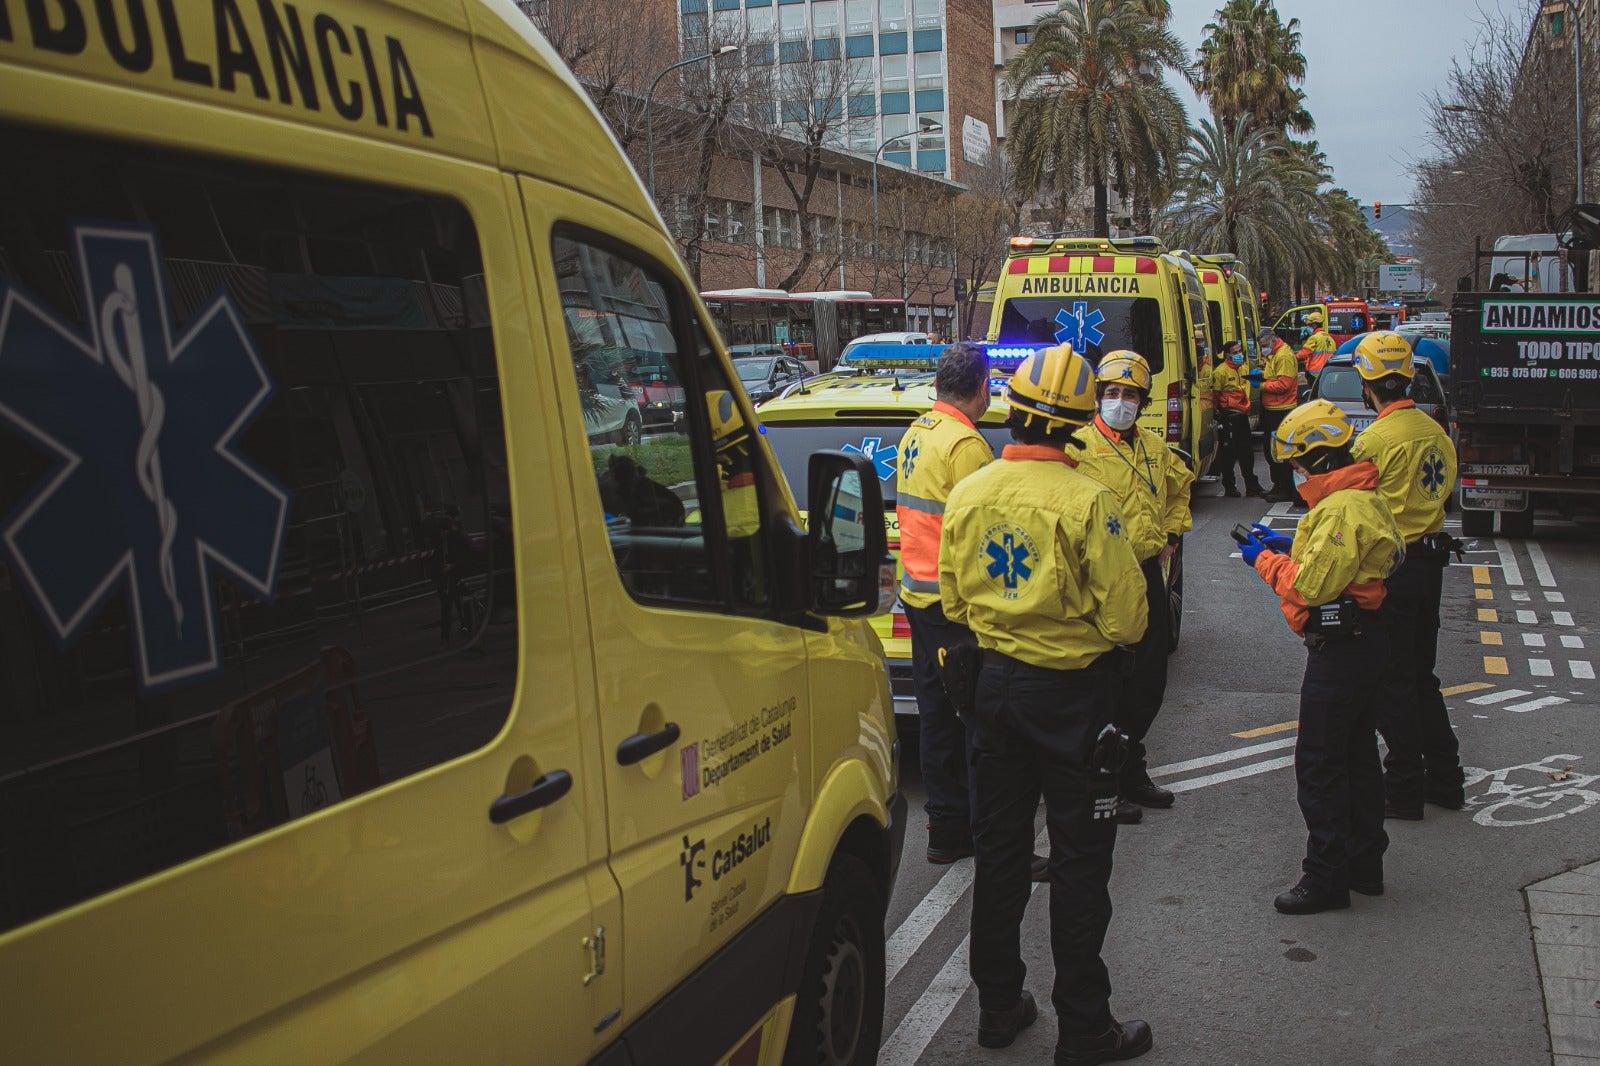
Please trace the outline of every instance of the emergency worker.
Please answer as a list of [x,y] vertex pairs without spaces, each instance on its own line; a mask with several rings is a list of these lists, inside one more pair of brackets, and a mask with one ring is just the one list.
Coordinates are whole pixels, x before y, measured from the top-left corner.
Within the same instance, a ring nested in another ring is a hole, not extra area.
[[1241,495],[1236,483],[1234,468],[1238,468],[1250,496],[1261,495],[1264,491],[1255,474],[1250,423],[1249,373],[1245,368],[1245,355],[1241,341],[1226,342],[1221,359],[1213,372],[1214,406],[1227,436],[1219,456],[1218,469],[1224,484],[1224,497],[1237,498]]
[[1297,362],[1305,371],[1309,379],[1315,379],[1337,347],[1326,327],[1326,315],[1321,309],[1307,312],[1305,320],[1313,330],[1303,343],[1296,355]]
[[1314,400],[1293,410],[1273,432],[1273,448],[1305,479],[1299,489],[1310,507],[1292,538],[1258,525],[1241,548],[1242,557],[1279,596],[1282,615],[1309,650],[1302,684],[1295,758],[1298,800],[1309,833],[1301,880],[1273,901],[1280,913],[1303,914],[1348,907],[1351,889],[1370,896],[1383,894],[1383,856],[1389,841],[1383,827],[1383,787],[1375,732],[1378,694],[1387,655],[1381,607],[1385,596],[1384,580],[1404,558],[1404,542],[1378,489],[1379,471],[1372,462],[1356,462],[1351,453],[1352,425],[1330,400]]
[[1151,1047],[1150,1029],[1143,1021],[1116,1022],[1109,1009],[1110,981],[1100,953],[1111,912],[1109,885],[1116,832],[1117,755],[1123,750],[1114,727],[1118,647],[1138,641],[1147,623],[1144,586],[1121,507],[1112,493],[1077,471],[1068,450],[1073,431],[1094,417],[1093,368],[1068,346],[1038,351],[1023,361],[1004,392],[1013,440],[998,460],[957,484],[947,501],[939,560],[941,601],[946,616],[969,625],[983,651],[973,714],[975,793],[975,886],[971,920],[970,971],[979,991],[979,1044],[1005,1047],[1038,1016],[1020,952],[1020,928],[1029,896],[1028,872],[1035,810],[1042,795],[1050,841],[1050,933],[1055,975],[1053,999],[1059,1023],[1056,1064],[1094,1063],[1135,1057]]
[[[941,683],[939,649],[974,641],[967,627],[946,618],[939,600],[939,548],[945,504],[954,485],[993,460],[992,448],[975,427],[989,407],[989,360],[983,346],[959,341],[942,352],[935,371],[935,405],[909,427],[899,444],[900,465],[896,507],[903,570],[899,595],[911,630],[913,677],[918,708],[920,765],[927,796],[928,837],[927,858],[930,863],[945,864],[973,855],[967,733]],[[1035,857],[1034,880],[1047,877],[1045,857]]]
[[1390,657],[1378,707],[1378,727],[1388,747],[1385,763],[1386,816],[1406,820],[1422,819],[1424,800],[1452,810],[1464,806],[1463,774],[1457,741],[1435,671],[1443,574],[1454,539],[1443,533],[1445,506],[1454,487],[1457,470],[1455,448],[1443,428],[1406,397],[1415,372],[1410,343],[1397,332],[1381,331],[1368,334],[1356,346],[1355,361],[1367,406],[1378,416],[1356,439],[1351,452],[1356,459],[1375,462],[1379,472],[1379,488],[1407,545],[1404,563],[1388,579],[1384,605]]
[[1269,328],[1262,328],[1258,335],[1258,347],[1263,354],[1261,390],[1262,411],[1261,424],[1264,440],[1264,449],[1272,488],[1262,496],[1267,502],[1287,502],[1296,498],[1291,466],[1277,459],[1272,443],[1273,434],[1286,415],[1298,405],[1298,372],[1295,353]]
[[1130,739],[1130,752],[1123,774],[1117,819],[1130,825],[1142,819],[1142,807],[1170,808],[1175,794],[1154,784],[1149,776],[1144,740],[1163,703],[1172,638],[1165,571],[1185,532],[1192,528],[1190,494],[1195,475],[1159,435],[1137,425],[1138,413],[1150,400],[1152,377],[1147,361],[1135,351],[1119,350],[1103,355],[1096,374],[1097,411],[1091,424],[1074,433],[1082,448],[1077,469],[1113,491],[1126,526],[1126,536],[1144,575],[1149,625],[1134,650],[1134,662],[1119,704],[1117,722]]

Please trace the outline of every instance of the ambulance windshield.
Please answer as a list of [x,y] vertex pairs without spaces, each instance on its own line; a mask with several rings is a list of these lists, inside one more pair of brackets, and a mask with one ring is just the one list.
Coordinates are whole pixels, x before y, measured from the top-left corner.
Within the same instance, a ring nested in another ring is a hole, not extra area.
[[1096,365],[1105,352],[1129,348],[1144,356],[1156,374],[1164,368],[1160,303],[1151,297],[1090,297],[1083,299],[1050,296],[1013,298],[1003,302],[998,343],[1004,345],[1044,345],[1070,343]]

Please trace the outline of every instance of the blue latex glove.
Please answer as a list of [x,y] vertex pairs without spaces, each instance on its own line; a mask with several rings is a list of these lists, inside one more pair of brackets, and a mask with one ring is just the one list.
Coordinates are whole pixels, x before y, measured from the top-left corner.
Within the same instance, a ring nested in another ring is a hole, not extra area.
[[1241,555],[1244,563],[1252,569],[1256,568],[1256,562],[1260,554],[1271,550],[1253,533],[1250,540],[1241,546]]
[[1251,528],[1258,534],[1257,538],[1268,550],[1288,554],[1292,549],[1293,538],[1291,534],[1285,534],[1258,523],[1252,523]]
[[1253,368],[1247,376],[1250,381],[1254,383],[1260,383],[1264,378],[1262,370]]

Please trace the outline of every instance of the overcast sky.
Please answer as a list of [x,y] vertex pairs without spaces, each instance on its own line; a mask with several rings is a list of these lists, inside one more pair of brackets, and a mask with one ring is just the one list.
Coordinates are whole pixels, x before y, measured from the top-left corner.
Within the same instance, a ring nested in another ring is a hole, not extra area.
[[[1275,4],[1284,21],[1299,18],[1303,51],[1307,58],[1306,105],[1316,122],[1314,134],[1331,164],[1335,181],[1366,206],[1374,202],[1403,203],[1412,198],[1411,162],[1430,155],[1422,100],[1431,90],[1443,88],[1453,57],[1464,56],[1480,28],[1480,7],[1493,11],[1537,11],[1536,0],[1279,0]],[[1192,49],[1197,47],[1221,0],[1173,0],[1172,30]],[[1210,114],[1181,81],[1177,86],[1194,122]]]

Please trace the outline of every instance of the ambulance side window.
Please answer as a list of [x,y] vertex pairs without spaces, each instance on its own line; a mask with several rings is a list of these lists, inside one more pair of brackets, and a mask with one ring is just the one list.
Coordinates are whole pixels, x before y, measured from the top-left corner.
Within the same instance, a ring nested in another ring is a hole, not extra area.
[[569,349],[607,533],[620,578],[633,599],[660,606],[732,611],[766,602],[768,582],[761,545],[762,516],[753,438],[713,349],[690,314],[688,298],[669,273],[607,239],[558,234],[552,247]]
[[418,190],[1,124],[0,144],[28,165],[0,168],[0,496],[0,932],[310,815],[484,747],[504,728],[517,682],[519,633],[504,419],[478,230],[462,202]]

